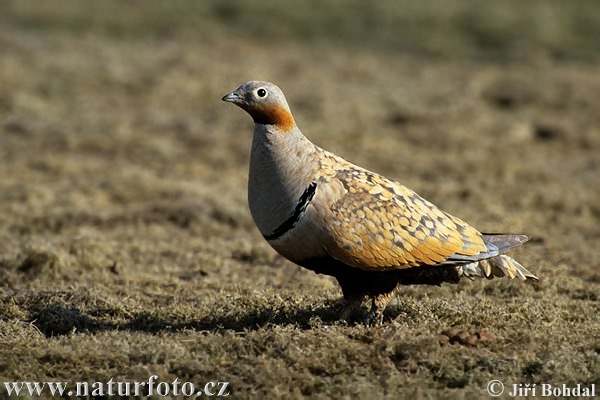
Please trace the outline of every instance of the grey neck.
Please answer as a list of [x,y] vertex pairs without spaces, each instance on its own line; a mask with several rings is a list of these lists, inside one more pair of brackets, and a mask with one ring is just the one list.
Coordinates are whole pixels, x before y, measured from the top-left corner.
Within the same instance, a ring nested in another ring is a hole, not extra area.
[[248,197],[251,214],[262,234],[267,235],[289,217],[293,212],[302,193],[312,179],[315,147],[309,140],[305,138],[296,126],[287,132],[281,132],[275,125],[255,124],[254,134],[250,159]]

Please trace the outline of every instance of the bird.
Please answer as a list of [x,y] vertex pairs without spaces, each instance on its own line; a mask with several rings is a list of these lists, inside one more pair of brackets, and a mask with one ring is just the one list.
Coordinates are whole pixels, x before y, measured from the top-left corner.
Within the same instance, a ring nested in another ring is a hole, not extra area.
[[282,90],[273,83],[261,81],[249,81],[222,98],[246,111],[255,122],[249,163],[248,200],[251,215],[262,236],[275,251],[292,262],[317,273],[332,276],[339,283],[344,299],[340,320],[349,322],[368,300],[372,304],[363,321],[369,325],[382,325],[384,311],[396,291],[403,285],[440,285],[445,282],[456,283],[463,277],[468,279],[503,277],[533,280],[539,279],[506,253],[529,240],[528,234],[483,234],[462,220],[443,211],[404,185],[354,164],[313,144],[298,128]]

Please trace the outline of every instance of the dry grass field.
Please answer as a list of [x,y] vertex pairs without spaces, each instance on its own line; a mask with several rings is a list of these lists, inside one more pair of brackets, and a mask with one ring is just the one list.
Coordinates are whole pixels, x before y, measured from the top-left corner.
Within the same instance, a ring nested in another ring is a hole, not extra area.
[[[93,2],[2,1],[0,11],[0,381],[142,381],[155,374],[163,381],[229,381],[233,398],[406,398],[483,398],[489,381],[498,378],[506,383],[596,384],[600,390],[600,5],[594,1],[502,1],[483,6],[475,1],[369,2],[245,2]],[[466,282],[453,286],[403,288],[391,303],[381,327],[340,324],[341,292],[334,281],[288,263],[269,248],[254,226],[245,199],[252,124],[246,113],[219,99],[249,79],[271,80],[284,89],[301,130],[315,143],[352,161],[403,183],[442,208],[486,232],[530,233],[532,241],[512,254],[541,280],[535,283],[505,280]]]

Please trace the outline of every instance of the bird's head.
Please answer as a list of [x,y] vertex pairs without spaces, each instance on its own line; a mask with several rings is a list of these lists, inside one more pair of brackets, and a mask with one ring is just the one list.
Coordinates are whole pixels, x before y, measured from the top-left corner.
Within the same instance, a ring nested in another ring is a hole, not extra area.
[[233,103],[245,110],[253,119],[255,123],[259,124],[274,125],[282,131],[288,131],[294,127],[295,123],[284,95],[282,91],[275,85],[269,82],[257,81],[249,81],[234,91],[224,96],[221,100]]

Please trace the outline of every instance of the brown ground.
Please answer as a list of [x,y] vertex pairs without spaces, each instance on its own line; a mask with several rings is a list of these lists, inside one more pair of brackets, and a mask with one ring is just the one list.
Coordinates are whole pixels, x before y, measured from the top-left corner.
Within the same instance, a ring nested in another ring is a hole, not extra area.
[[[600,384],[600,65],[597,43],[600,10],[593,1],[562,9],[561,2],[506,2],[483,13],[461,0],[442,10],[431,4],[402,3],[402,11],[392,12],[393,1],[375,9],[349,8],[337,17],[335,4],[326,5],[315,21],[310,15],[315,5],[288,7],[273,4],[239,8],[228,2],[197,2],[190,10],[146,2],[143,11],[128,3],[95,2],[91,12],[78,2],[64,0],[47,7],[16,1],[0,5],[0,380],[146,380],[154,373],[164,381],[228,381],[236,399],[267,393],[269,398],[418,396],[479,398],[489,381]],[[283,87],[302,131],[314,142],[352,161],[404,183],[445,210],[488,232],[528,232],[534,239],[513,255],[541,280],[537,283],[502,280],[402,290],[387,310],[382,328],[336,324],[341,294],[334,281],[295,266],[275,255],[255,229],[245,202],[246,179],[252,124],[244,112],[220,101],[221,96],[249,79],[268,79]]]

